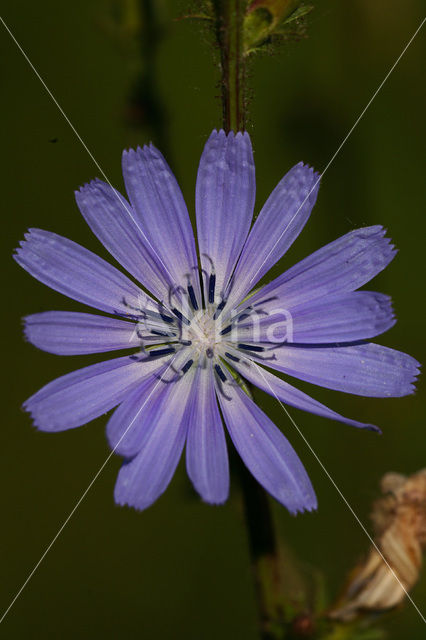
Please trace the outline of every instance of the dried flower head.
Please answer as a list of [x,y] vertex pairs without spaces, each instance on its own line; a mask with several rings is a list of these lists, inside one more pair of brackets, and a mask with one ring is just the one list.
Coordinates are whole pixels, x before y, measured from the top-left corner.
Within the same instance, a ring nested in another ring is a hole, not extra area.
[[381,483],[382,490],[385,495],[374,504],[372,518],[376,534],[376,542],[378,547],[393,571],[391,571],[377,550],[373,547],[364,563],[360,564],[353,572],[344,593],[329,615],[335,620],[350,621],[367,612],[382,612],[393,608],[402,603],[406,595],[406,591],[410,591],[418,580],[422,564],[422,555],[426,545],[426,469],[408,477],[390,472],[384,476]]

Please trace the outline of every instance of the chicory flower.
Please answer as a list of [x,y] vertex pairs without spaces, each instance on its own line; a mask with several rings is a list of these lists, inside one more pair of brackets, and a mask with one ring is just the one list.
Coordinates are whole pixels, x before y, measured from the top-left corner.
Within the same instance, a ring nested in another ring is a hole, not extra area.
[[[213,131],[201,156],[196,187],[196,215],[198,251],[188,212],[177,182],[162,155],[152,145],[123,153],[123,173],[129,200],[100,179],[85,185],[76,193],[77,203],[91,230],[133,279],[76,243],[50,232],[31,228],[16,253],[15,260],[34,277],[59,292],[109,315],[55,311],[34,314],[25,319],[25,337],[37,347],[61,355],[86,354],[131,349],[133,353],[93,364],[52,381],[23,404],[40,430],[54,432],[77,427],[116,407],[106,427],[110,446],[125,459],[115,486],[115,501],[143,510],[163,493],[172,477],[186,443],[186,468],[196,491],[209,503],[224,503],[229,493],[229,467],[223,423],[246,466],[267,491],[293,513],[316,508],[316,497],[306,471],[287,439],[251,398],[246,382],[256,385],[285,404],[361,428],[378,428],[345,418],[290,385],[287,376],[359,396],[394,397],[412,393],[418,363],[408,355],[369,341],[395,324],[390,299],[382,294],[357,290],[382,270],[396,254],[382,227],[373,226],[352,231],[312,254],[266,285],[252,292],[261,279],[289,248],[307,222],[317,197],[319,175],[301,163],[292,168],[276,186],[252,225],[255,196],[255,171],[249,134]],[[274,374],[271,369],[285,374],[286,380]]]

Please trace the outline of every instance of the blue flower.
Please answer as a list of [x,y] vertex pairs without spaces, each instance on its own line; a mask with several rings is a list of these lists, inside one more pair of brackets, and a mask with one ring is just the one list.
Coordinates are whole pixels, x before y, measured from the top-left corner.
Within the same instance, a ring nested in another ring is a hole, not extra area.
[[162,155],[152,145],[123,153],[123,174],[130,203],[112,187],[97,179],[75,192],[78,205],[89,226],[108,251],[143,288],[96,255],[68,239],[46,231],[30,229],[14,259],[34,277],[59,292],[110,315],[53,311],[35,314],[25,318],[25,335],[36,347],[61,355],[84,354],[133,348],[133,354],[110,359],[67,374],[46,385],[23,404],[40,430],[54,432],[77,427],[116,407],[106,427],[110,446],[125,459],[116,483],[115,500],[142,510],[153,503],[167,488],[186,444],[186,461],[189,478],[204,501],[223,504],[229,493],[229,468],[223,421],[243,462],[267,491],[293,513],[316,508],[316,497],[306,471],[289,442],[251,398],[243,379],[276,397],[285,404],[361,428],[378,429],[341,416],[273,374],[270,369],[328,388],[362,396],[383,397],[402,396],[411,393],[419,364],[408,355],[368,341],[395,324],[389,297],[358,289],[390,263],[395,253],[381,226],[373,226],[352,231],[307,257],[270,283],[250,294],[257,283],[289,248],[306,224],[317,197],[319,176],[301,162],[290,170],[274,189],[251,227],[255,196],[255,172],[249,135],[213,131],[201,156],[196,185],[196,209],[199,258],[187,209],[176,181]]

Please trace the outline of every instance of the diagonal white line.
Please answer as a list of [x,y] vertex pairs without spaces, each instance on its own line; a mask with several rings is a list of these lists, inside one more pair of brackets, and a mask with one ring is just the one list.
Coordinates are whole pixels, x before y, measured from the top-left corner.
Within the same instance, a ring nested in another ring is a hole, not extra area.
[[276,399],[287,416],[324,472],[355,519],[373,546],[376,550],[403,591],[408,599],[415,609],[424,623],[426,624],[426,619],[406,589],[370,534],[330,474],[308,441],[288,411],[285,405],[280,401],[263,373],[262,368],[257,365],[254,361],[251,361],[258,371],[269,388],[271,393]]
[[426,21],[426,16],[421,22],[387,73],[350,129],[326,165],[322,173],[318,178],[301,204],[282,232],[265,258],[255,273],[250,280],[249,285],[254,281],[257,275],[276,247],[316,187],[322,178],[328,170],[353,132],[392,73],[418,34]]
[[[0,624],[1,624],[34,575],[41,564],[77,510],[96,481],[106,466],[118,447],[154,392],[162,381],[161,376],[150,393],[122,435],[117,443],[96,473],[85,490],[82,494],[57,532],[24,582],[0,618]],[[169,365],[164,373],[164,375],[168,372],[177,356],[177,353],[170,361]]]
[[152,245],[129,208],[121,201],[109,179],[88,147],[63,109],[27,55],[2,17],[0,15],[0,20],[6,30],[24,58],[42,85],[81,144],[107,183],[113,190],[114,195],[119,203],[125,210],[141,234],[156,258],[162,266],[170,279],[171,284],[174,282],[173,278],[165,264]]

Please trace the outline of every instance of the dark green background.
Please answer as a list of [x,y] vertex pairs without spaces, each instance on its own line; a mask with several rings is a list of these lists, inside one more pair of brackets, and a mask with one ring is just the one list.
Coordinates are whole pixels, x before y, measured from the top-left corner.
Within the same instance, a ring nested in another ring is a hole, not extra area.
[[[56,435],[37,433],[20,409],[22,401],[50,379],[96,360],[89,357],[59,358],[37,350],[22,340],[20,317],[41,310],[81,308],[33,280],[11,260],[12,251],[29,225],[61,233],[106,256],[82,220],[74,201],[72,190],[100,173],[4,29],[0,26],[1,65],[2,181],[2,382],[1,494],[2,498],[0,608],[6,608],[108,455],[104,434],[105,416],[84,428]],[[182,464],[165,496],[143,514],[115,506],[111,495],[120,460],[114,457],[103,471],[0,627],[1,638],[115,638],[256,639],[255,608],[237,481],[233,480],[230,501],[222,508],[203,505],[192,492]],[[419,24],[426,5],[420,0],[354,0],[350,2],[318,1],[310,20],[310,38],[256,60],[251,73],[253,96],[250,127],[257,165],[258,206],[288,168],[301,159],[322,170]],[[381,341],[424,360],[425,202],[424,194],[425,33],[417,38],[325,176],[313,217],[278,269],[286,267],[318,247],[355,227],[379,223],[387,227],[400,251],[394,263],[371,286],[393,295],[399,322]],[[130,31],[114,29],[114,11],[134,3],[75,0],[71,2],[3,0],[3,17],[111,181],[121,189],[120,158],[122,148],[148,142],[153,134],[146,125],[130,126],[128,99],[142,64]],[[370,529],[368,514],[382,475],[389,470],[410,473],[426,466],[425,419],[421,388],[415,397],[387,400],[365,399],[313,388],[313,395],[346,415],[382,426],[385,435],[380,437],[293,410],[293,417],[351,505]],[[198,158],[210,130],[220,125],[217,77],[206,35],[191,21],[173,21],[186,5],[170,0],[161,4],[167,30],[159,53],[156,77],[167,114],[169,156],[191,209]],[[326,573],[331,595],[336,592],[346,573],[366,550],[369,541],[298,434],[273,399],[258,395],[263,407],[289,437],[310,473],[319,498],[319,512],[294,518],[274,503],[274,513],[280,532],[300,559]],[[424,639],[424,624],[409,604],[388,620],[389,638]],[[426,579],[424,575],[411,595],[425,612]]]

